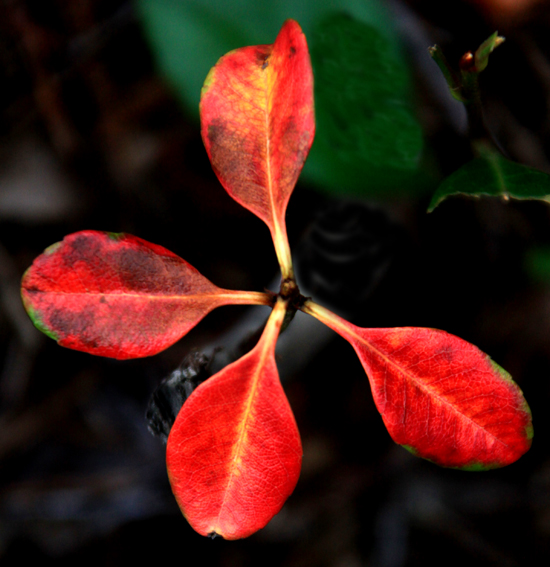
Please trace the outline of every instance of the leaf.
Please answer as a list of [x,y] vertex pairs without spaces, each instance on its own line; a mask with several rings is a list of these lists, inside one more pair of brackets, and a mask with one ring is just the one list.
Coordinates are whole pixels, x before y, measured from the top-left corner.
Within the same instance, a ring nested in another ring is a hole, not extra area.
[[376,0],[302,0],[279,0],[267,3],[254,0],[154,0],[137,0],[134,4],[139,19],[161,72],[169,81],[181,103],[190,116],[198,118],[199,95],[200,89],[209,70],[221,55],[241,46],[263,43],[268,38],[275,37],[282,23],[288,18],[298,21],[308,38],[319,19],[336,10],[344,11],[361,21],[374,25],[388,36],[395,37],[386,4]]
[[267,294],[224,290],[210,282],[188,263],[164,248],[130,235],[91,231],[83,231],[66,236],[63,241],[51,246],[35,260],[22,278],[22,295],[24,306],[36,326],[63,346],[93,354],[121,359],[149,356],[164,350],[178,340],[214,308],[228,304],[271,304]]
[[445,79],[449,88],[451,94],[458,102],[468,102],[463,92],[462,78],[457,72],[449,63],[442,49],[437,44],[432,47],[428,47],[428,51],[433,60],[437,64]]
[[404,446],[416,455],[443,466],[471,470],[481,470],[502,467],[515,461],[530,448],[532,435],[531,413],[521,391],[508,374],[475,346],[457,337],[440,330],[421,328],[366,329],[354,326],[312,302],[308,302],[304,310],[315,316],[348,340],[355,350],[369,378],[375,403],[393,440]]
[[513,198],[518,199],[538,199],[550,201],[550,175],[527,166],[518,164],[503,157],[498,153],[493,151],[485,151],[482,157],[478,157],[467,163],[449,176],[441,183],[433,196],[427,212],[432,212],[442,201],[451,196],[457,195],[486,196],[499,196],[505,199]]
[[[187,112],[194,116],[198,107],[198,92],[209,69],[220,55],[241,46],[258,44],[275,35],[281,23],[288,17],[299,22],[310,44],[314,70],[317,123],[316,138],[300,179],[327,192],[384,196],[397,193],[430,191],[435,183],[419,163],[423,145],[421,127],[412,110],[414,106],[413,91],[397,33],[387,3],[375,0],[282,0],[262,4],[254,0],[137,0],[137,11],[160,68],[170,82]],[[400,77],[399,91],[388,97],[365,98],[396,83],[396,77]],[[342,26],[343,14],[349,16],[352,22]],[[354,94],[351,82],[359,84],[359,91]]]
[[475,52],[474,56],[475,64],[475,72],[480,73],[486,68],[488,64],[489,56],[493,51],[497,47],[502,44],[505,40],[505,38],[498,35],[498,32],[495,31],[489,38],[485,40]]
[[183,513],[193,528],[202,535],[219,535],[227,539],[244,538],[264,527],[281,508],[294,489],[300,473],[302,451],[299,433],[290,407],[279,380],[274,355],[275,344],[286,310],[286,303],[279,299],[257,346],[249,353],[200,385],[186,401],[171,430],[167,445],[167,468],[173,492]]
[[397,36],[390,39],[377,28],[343,14],[337,13],[323,19],[313,30],[309,38],[312,62],[315,74],[315,97],[317,128],[316,140],[303,175],[329,192],[384,195],[421,190],[427,181],[421,169],[423,142],[422,129],[415,115],[411,94],[413,90],[408,70],[397,47]]
[[202,91],[200,108],[203,140],[214,170],[225,189],[235,200],[262,219],[270,229],[284,277],[289,277],[292,269],[284,219],[287,205],[313,140],[315,128],[313,108],[313,76],[305,37],[296,21],[286,20],[274,44],[240,48],[222,57],[208,75]]

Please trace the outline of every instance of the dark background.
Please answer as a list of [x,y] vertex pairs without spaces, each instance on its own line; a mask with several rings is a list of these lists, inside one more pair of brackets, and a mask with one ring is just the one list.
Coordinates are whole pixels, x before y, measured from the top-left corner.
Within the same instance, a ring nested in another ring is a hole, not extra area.
[[157,357],[121,363],[63,349],[34,329],[20,305],[18,285],[24,271],[44,248],[77,230],[92,229],[131,233],[175,251],[221,287],[250,290],[277,289],[277,265],[266,227],[226,195],[211,170],[194,116],[188,116],[159,72],[132,3],[127,1],[3,0],[0,4],[0,461],[0,562],[11,566],[30,559],[45,565],[196,562],[207,565],[356,566],[476,565],[521,566],[547,565],[550,558],[550,277],[540,254],[550,246],[550,213],[547,203],[451,199],[427,216],[429,198],[438,181],[470,158],[460,113],[449,111],[448,91],[436,89],[426,75],[439,75],[426,50],[437,41],[453,62],[498,29],[507,39],[494,55],[481,83],[488,122],[510,158],[550,173],[550,6],[545,2],[496,6],[496,2],[426,1],[390,2],[413,74],[417,112],[423,128],[434,184],[428,192],[389,199],[333,196],[300,182],[290,202],[287,228],[303,288],[362,326],[427,326],[445,329],[477,345],[511,373],[522,389],[533,413],[535,436],[531,451],[507,469],[476,474],[442,469],[413,457],[391,441],[373,404],[367,379],[349,344],[317,327],[300,327],[279,353],[281,375],[302,436],[305,460],[299,484],[279,515],[262,531],[237,543],[199,537],[182,517],[171,494],[165,471],[163,444],[148,432],[145,414],[149,396],[193,348],[210,352],[254,331],[268,312],[258,307],[258,320],[249,321],[253,309],[229,307],[214,311],[184,339]]

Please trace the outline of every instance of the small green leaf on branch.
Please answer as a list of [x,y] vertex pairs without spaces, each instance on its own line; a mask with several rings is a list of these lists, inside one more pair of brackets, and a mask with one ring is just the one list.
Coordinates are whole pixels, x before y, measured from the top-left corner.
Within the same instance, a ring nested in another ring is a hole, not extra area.
[[502,44],[505,40],[505,37],[499,36],[496,30],[488,39],[484,41],[476,51],[474,56],[475,64],[475,69],[477,73],[479,73],[484,70],[487,66],[490,53],[492,53],[495,48]]
[[460,78],[456,71],[449,63],[442,50],[437,44],[432,47],[429,47],[428,50],[431,56],[443,74],[447,82],[452,96],[460,102],[467,102],[462,93],[462,86]]
[[429,53],[439,67],[445,78],[452,96],[457,100],[464,103],[468,103],[477,99],[478,83],[478,75],[487,67],[490,54],[500,45],[506,40],[495,31],[492,35],[481,44],[474,53],[470,52],[466,52],[461,58],[457,70],[448,62],[441,48],[437,45],[428,48]]

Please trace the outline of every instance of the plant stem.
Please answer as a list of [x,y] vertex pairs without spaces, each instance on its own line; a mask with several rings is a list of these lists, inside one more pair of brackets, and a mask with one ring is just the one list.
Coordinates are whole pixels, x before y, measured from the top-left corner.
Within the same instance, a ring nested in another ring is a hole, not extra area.
[[231,298],[231,304],[254,305],[258,305],[273,306],[276,300],[276,296],[273,294],[265,292],[239,291],[232,290],[223,290],[218,296],[223,297],[225,294]]
[[287,235],[285,222],[279,222],[275,221],[273,230],[271,232],[276,254],[280,267],[283,281],[295,281],[295,277],[294,273],[290,248]]
[[350,331],[354,326],[350,323],[324,307],[316,303],[310,299],[306,299],[300,308],[301,311],[314,317],[344,337],[353,335]]
[[459,67],[460,74],[449,64],[440,47],[436,45],[428,49],[430,54],[439,67],[445,78],[453,97],[464,104],[468,115],[469,131],[469,136],[472,143],[473,151],[477,154],[477,145],[482,145],[486,147],[494,147],[497,151],[502,151],[485,124],[479,86],[479,74],[487,67],[489,56],[493,50],[504,42],[504,38],[495,32],[481,44],[474,53],[470,52],[465,53],[460,60]]

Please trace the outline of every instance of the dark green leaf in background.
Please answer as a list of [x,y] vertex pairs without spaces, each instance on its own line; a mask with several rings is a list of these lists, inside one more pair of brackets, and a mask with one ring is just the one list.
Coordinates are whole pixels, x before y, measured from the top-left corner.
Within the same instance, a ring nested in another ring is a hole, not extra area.
[[419,166],[423,146],[422,131],[414,115],[408,71],[401,54],[397,37],[383,3],[376,0],[274,0],[266,3],[246,0],[137,0],[138,12],[162,73],[173,87],[184,108],[198,120],[199,93],[207,73],[223,54],[238,47],[272,42],[283,22],[289,17],[298,21],[308,39],[315,76],[315,98],[317,123],[316,138],[300,179],[330,192],[377,196],[415,191],[426,186],[426,180]]
[[508,160],[495,151],[485,151],[482,157],[478,157],[467,163],[449,176],[440,184],[431,201],[428,210],[430,212],[449,196],[458,195],[485,196],[500,196],[506,199],[510,198],[521,199],[539,199],[550,201],[550,175],[537,170]]
[[198,108],[200,92],[207,74],[221,56],[233,49],[251,45],[272,43],[284,21],[289,18],[295,19],[300,25],[309,42],[313,26],[330,12],[343,11],[363,22],[371,24],[388,37],[392,35],[391,23],[381,2],[374,0],[275,0],[260,3],[256,0],[136,0],[136,6],[142,25],[152,47],[160,70],[172,85],[185,108],[198,119]]
[[315,27],[310,38],[310,47],[315,77],[317,131],[316,140],[303,173],[320,186],[333,191],[377,195],[407,191],[417,184],[423,144],[422,131],[412,109],[411,88],[408,71],[396,48],[396,39],[390,40],[374,27],[341,14],[328,17]]

